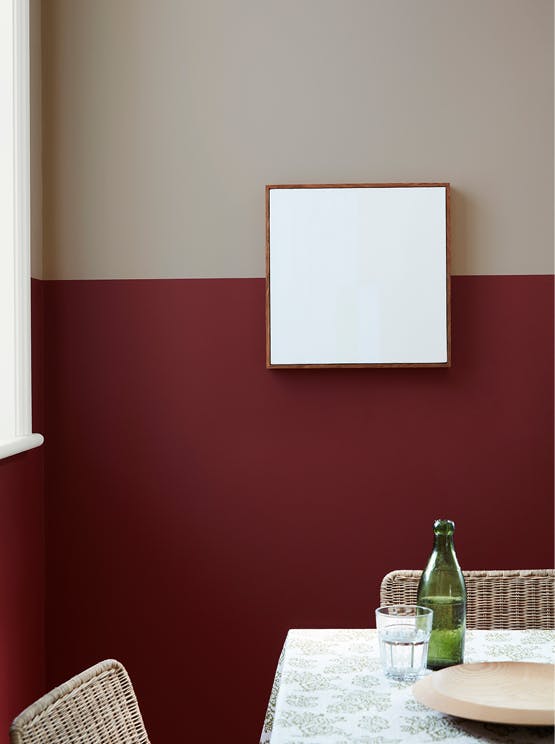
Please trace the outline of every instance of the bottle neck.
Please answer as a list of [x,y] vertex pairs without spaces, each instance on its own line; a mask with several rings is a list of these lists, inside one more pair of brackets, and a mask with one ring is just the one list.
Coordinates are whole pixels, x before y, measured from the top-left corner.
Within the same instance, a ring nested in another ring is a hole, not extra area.
[[454,551],[454,544],[453,535],[451,534],[446,535],[442,534],[434,534],[434,550],[442,551]]
[[436,534],[434,537],[434,544],[432,556],[432,559],[435,564],[453,564],[458,565],[454,545],[453,534],[443,535],[445,534]]

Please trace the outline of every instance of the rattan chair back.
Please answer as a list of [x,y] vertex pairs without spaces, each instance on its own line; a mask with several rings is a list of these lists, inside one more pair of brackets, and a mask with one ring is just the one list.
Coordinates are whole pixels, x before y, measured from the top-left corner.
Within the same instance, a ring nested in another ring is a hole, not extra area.
[[10,730],[10,744],[149,744],[134,690],[125,668],[116,660],[107,660],[97,664],[51,691],[27,708],[14,720]]
[[[531,570],[477,571],[463,571],[467,590],[467,627],[473,629],[555,629],[555,571],[551,569]],[[411,570],[398,570],[388,573],[382,580],[380,592],[380,605],[415,604],[421,571]]]

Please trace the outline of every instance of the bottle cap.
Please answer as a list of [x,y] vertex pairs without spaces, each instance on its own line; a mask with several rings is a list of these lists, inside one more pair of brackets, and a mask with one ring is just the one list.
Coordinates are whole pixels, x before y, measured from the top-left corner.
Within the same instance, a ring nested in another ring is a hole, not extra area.
[[453,521],[446,519],[437,519],[434,523],[433,529],[436,535],[452,535],[455,529],[455,525]]

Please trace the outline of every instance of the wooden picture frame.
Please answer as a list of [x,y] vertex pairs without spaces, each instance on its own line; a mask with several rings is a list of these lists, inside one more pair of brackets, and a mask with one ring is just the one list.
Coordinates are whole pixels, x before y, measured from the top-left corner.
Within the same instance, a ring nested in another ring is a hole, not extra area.
[[266,186],[266,366],[270,369],[397,367],[449,367],[451,362],[450,259],[450,183],[405,183],[315,184],[278,184]]

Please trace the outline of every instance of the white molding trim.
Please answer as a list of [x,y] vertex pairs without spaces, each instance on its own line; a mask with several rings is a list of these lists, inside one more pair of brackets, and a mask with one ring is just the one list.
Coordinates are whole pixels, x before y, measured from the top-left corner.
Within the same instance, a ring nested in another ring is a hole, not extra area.
[[40,446],[44,440],[43,436],[39,434],[30,434],[28,435],[18,437],[12,440],[0,440],[0,460]]
[[14,276],[15,300],[15,437],[28,436],[32,430],[31,363],[30,273],[30,56],[29,33],[29,0],[15,0],[13,21],[14,25],[14,228],[15,251]]
[[4,177],[1,184],[4,207],[2,218],[3,233],[0,247],[2,316],[0,352],[5,366],[1,383],[0,459],[39,446],[44,441],[41,434],[32,434],[31,340],[30,283],[30,55],[29,28],[29,0],[0,0],[2,13],[2,98],[6,101],[7,109],[1,130],[3,147],[7,153]]

